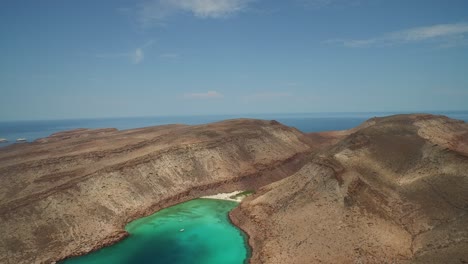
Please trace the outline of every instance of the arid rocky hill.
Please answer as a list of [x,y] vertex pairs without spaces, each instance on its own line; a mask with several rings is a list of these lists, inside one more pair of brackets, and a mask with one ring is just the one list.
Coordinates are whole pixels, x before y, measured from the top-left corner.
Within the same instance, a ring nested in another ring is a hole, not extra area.
[[[344,137],[334,138],[335,144],[310,157],[310,162],[292,176],[266,186],[242,202],[240,207],[231,212],[231,219],[251,236],[249,241],[253,249],[252,263],[433,263],[468,263],[468,124],[441,116],[421,115],[399,115],[383,118],[374,118],[355,129],[338,134]],[[335,134],[311,135],[316,143]]]
[[441,116],[423,115],[399,115],[382,118],[374,118],[351,130],[305,134],[274,121],[239,119],[198,126],[172,125],[120,131],[113,129],[87,130],[83,129],[58,133],[32,143],[9,146],[0,149],[0,263],[48,263],[103,247],[126,236],[123,226],[130,221],[176,203],[200,196],[237,190],[259,190],[231,213],[231,219],[248,233],[253,251],[252,263],[468,263],[468,124]]
[[256,188],[291,175],[304,165],[304,159],[311,150],[312,140],[295,129],[284,126],[277,122],[242,119],[197,126],[172,125],[122,131],[112,129],[90,130],[83,129],[59,133],[32,143],[10,146],[0,149],[0,263],[49,263],[70,256],[85,253],[125,237],[124,225],[135,218],[152,213],[163,207],[197,197],[221,192]]

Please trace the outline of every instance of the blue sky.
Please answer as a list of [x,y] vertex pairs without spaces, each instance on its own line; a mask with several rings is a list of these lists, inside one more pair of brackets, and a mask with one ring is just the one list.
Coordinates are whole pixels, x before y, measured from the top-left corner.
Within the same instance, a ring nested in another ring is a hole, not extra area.
[[320,112],[468,110],[468,1],[462,0],[288,0],[99,0],[44,0],[38,1],[6,0],[0,3],[0,120],[81,118],[133,116]]

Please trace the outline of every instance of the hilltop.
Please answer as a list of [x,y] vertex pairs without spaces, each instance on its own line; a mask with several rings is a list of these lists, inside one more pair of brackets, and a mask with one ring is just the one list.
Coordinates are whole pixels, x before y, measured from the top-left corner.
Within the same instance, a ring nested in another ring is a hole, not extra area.
[[310,161],[292,176],[261,188],[256,195],[247,199],[231,213],[232,220],[250,235],[250,243],[254,249],[251,263],[468,263],[468,129],[468,124],[442,116],[420,115],[399,115],[388,117],[371,119],[355,129],[342,133],[343,137],[321,152],[310,157]]
[[255,190],[255,194],[248,197],[230,214],[231,221],[248,233],[253,252],[251,263],[460,263],[468,261],[468,124],[442,116],[417,114],[373,118],[350,130],[306,134],[274,121],[243,119],[230,120],[204,125],[170,125],[120,131],[116,129],[81,129],[61,132],[31,143],[10,146],[0,149],[0,173],[2,180],[0,187],[0,263],[48,263],[95,250],[120,240],[128,235],[124,229],[125,224],[137,218],[151,214],[163,208],[198,197],[237,190]]
[[0,187],[0,263],[36,263],[56,261],[70,256],[83,254],[120,240],[128,234],[124,230],[125,224],[136,218],[151,214],[162,208],[200,196],[245,189],[254,189],[285,177],[298,170],[303,165],[302,160],[311,151],[310,140],[296,129],[290,128],[273,121],[239,119],[198,126],[171,125],[119,131],[115,129],[104,129],[94,130],[82,129],[58,133],[32,143],[10,146],[0,149],[0,173],[2,180]]

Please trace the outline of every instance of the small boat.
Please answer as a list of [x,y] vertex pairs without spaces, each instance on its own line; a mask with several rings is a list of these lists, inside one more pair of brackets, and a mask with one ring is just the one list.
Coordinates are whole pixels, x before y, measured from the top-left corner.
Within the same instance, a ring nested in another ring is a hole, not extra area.
[[180,229],[180,232],[184,232],[186,230],[184,229]]
[[0,143],[4,143],[8,142],[8,140],[4,138],[0,138]]
[[15,141],[18,142],[27,142],[27,139],[25,138],[19,138]]

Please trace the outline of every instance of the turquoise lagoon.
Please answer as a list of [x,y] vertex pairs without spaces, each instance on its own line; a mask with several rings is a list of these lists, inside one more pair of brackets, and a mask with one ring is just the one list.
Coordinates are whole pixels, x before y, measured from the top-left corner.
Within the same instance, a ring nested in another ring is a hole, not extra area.
[[113,245],[87,255],[66,260],[64,264],[99,264],[103,263],[130,264],[146,263],[169,264],[189,263],[206,264],[239,264],[246,263],[250,253],[248,248],[245,234],[240,230],[231,224],[228,218],[228,212],[237,206],[237,202],[209,199],[196,199],[161,210],[152,215],[133,221],[126,226],[126,230],[130,233],[129,237]]

